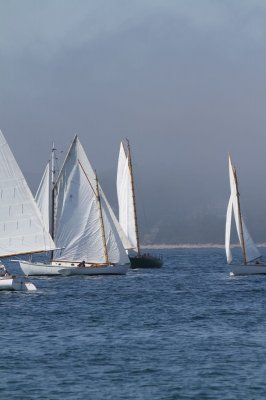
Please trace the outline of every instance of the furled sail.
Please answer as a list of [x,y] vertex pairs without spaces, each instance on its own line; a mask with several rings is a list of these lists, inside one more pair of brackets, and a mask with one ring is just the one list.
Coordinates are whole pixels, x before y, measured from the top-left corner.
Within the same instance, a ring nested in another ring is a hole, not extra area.
[[[236,226],[238,237],[242,248],[245,253],[246,258],[246,262],[250,262],[262,256],[261,255],[253,241],[250,235],[242,217],[239,206],[238,195],[238,191],[236,178],[236,174],[233,168],[232,162],[229,156],[229,175],[230,179],[231,197],[230,197],[232,204]],[[230,204],[230,199],[229,202]],[[241,233],[242,230],[242,235]]]
[[13,255],[47,251],[53,250],[55,247],[52,239],[46,228],[40,212],[35,202],[31,192],[21,171],[10,149],[2,132],[0,131],[0,257]]
[[133,194],[131,173],[130,173],[128,156],[126,154],[123,143],[121,143],[118,161],[117,176],[117,191],[119,210],[119,222],[123,230],[131,243],[133,248],[137,250],[137,238],[134,208]]
[[[103,242],[104,238],[101,223],[99,216],[99,202],[97,198],[96,187],[96,177],[83,148],[79,140],[76,136],[71,146],[62,168],[55,186],[54,223],[54,237],[57,247],[63,249],[57,250],[54,254],[54,259],[60,260],[73,261],[85,260],[86,262],[97,263],[105,263],[106,261]],[[104,226],[104,234],[106,241],[108,257],[108,261],[112,263],[119,263],[124,264],[129,262],[128,258],[120,239],[105,202],[102,205],[102,210]]]
[[51,183],[50,176],[50,162],[48,162],[46,167],[41,181],[35,196],[35,200],[37,204],[42,215],[46,230],[50,233],[50,217],[51,213],[50,206],[50,181]]

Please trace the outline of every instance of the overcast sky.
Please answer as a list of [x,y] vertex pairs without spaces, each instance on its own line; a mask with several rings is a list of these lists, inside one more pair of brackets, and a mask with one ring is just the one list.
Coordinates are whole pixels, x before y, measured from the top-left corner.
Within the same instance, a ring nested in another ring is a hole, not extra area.
[[76,132],[79,136],[110,200],[116,209],[115,175],[120,140],[124,137],[130,138],[133,154],[138,196],[138,205],[143,235],[154,234],[152,240],[191,241],[201,242],[222,240],[224,235],[224,219],[229,193],[227,152],[230,151],[238,172],[243,210],[256,240],[266,242],[266,111],[266,2],[261,0],[47,0],[0,0],[0,126],[34,192],[37,186],[54,140],[58,149],[65,152]]

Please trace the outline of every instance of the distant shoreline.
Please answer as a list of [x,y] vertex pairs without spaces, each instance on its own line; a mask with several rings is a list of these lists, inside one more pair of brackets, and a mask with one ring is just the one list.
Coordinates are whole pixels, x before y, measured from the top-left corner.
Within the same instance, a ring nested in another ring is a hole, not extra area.
[[[204,244],[161,244],[145,245],[141,245],[142,250],[143,249],[200,249],[215,248],[224,249],[224,244],[217,244],[208,243]],[[258,247],[266,247],[266,243],[260,243],[255,245]],[[232,244],[231,247],[233,248],[240,247],[240,245],[238,244]]]

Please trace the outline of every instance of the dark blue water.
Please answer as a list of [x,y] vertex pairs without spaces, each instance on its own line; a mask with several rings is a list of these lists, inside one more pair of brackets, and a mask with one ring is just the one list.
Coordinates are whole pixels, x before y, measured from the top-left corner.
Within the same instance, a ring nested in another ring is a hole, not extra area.
[[207,250],[177,250],[164,252],[165,265],[161,270],[131,270],[127,276],[115,277],[65,277],[32,279],[38,288],[37,294],[0,292],[1,337],[0,378],[0,399],[84,399],[127,400],[222,399],[266,399],[266,276],[231,278],[226,264],[223,250],[211,249]]

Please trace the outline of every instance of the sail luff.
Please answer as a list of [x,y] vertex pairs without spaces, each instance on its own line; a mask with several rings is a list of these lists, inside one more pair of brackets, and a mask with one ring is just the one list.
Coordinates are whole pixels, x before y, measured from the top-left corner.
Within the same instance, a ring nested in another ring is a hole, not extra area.
[[117,171],[117,178],[116,182],[117,190],[117,194],[119,209],[119,223],[121,230],[127,238],[128,244],[123,239],[124,248],[137,250],[137,243],[135,226],[134,219],[134,206],[133,201],[131,179],[128,162],[128,158],[125,150],[123,142],[121,142],[118,160]]
[[59,171],[58,175],[54,182],[54,187],[56,187],[61,177],[68,158],[71,151],[71,150],[77,142],[78,141],[78,137],[77,133],[74,137],[74,138],[70,145],[67,153],[65,157],[62,165],[60,170]]
[[56,150],[53,142],[52,149],[52,155],[51,160],[52,158],[51,164],[52,162],[51,169],[51,232],[50,230],[52,238],[54,239],[54,209],[55,193],[54,189],[55,185],[55,152]]
[[[240,236],[241,240],[240,241],[242,249],[244,263],[245,265],[247,264],[246,249],[243,231],[243,226],[241,210],[240,201],[240,195],[239,191],[238,184],[237,176],[235,167],[232,166],[232,162],[231,164],[235,181],[236,190],[237,196],[238,209],[238,213],[240,232]],[[230,161],[231,163],[231,158]]]
[[129,140],[127,140],[128,150],[128,162],[131,179],[132,195],[133,206],[134,212],[134,220],[136,236],[137,248],[137,252],[139,256],[140,254],[140,245],[138,227],[137,213],[136,206],[136,202],[135,189],[133,172],[132,161],[130,147]]

